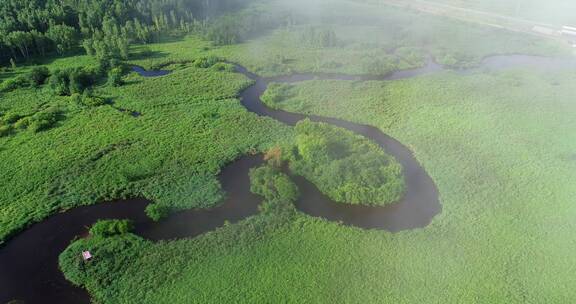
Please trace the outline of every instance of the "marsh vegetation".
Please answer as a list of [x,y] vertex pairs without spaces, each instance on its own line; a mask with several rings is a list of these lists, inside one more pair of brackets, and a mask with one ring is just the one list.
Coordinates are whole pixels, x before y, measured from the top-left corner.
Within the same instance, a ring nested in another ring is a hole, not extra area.
[[[237,223],[229,223],[197,237],[153,242],[133,233],[130,221],[101,221],[92,226],[89,237],[75,240],[60,256],[59,267],[70,282],[87,290],[96,303],[211,303],[244,302],[339,303],[534,302],[565,303],[576,297],[572,270],[575,175],[574,73],[564,69],[545,70],[532,67],[446,71],[400,80],[359,80],[313,79],[315,75],[381,75],[422,66],[431,60],[453,70],[479,66],[487,55],[519,53],[557,58],[571,63],[572,50],[564,43],[366,1],[196,1],[191,0],[128,2],[101,1],[25,2],[6,0],[0,9],[0,243],[5,245],[22,230],[63,210],[123,198],[144,197],[154,202],[146,208],[147,216],[159,222],[181,210],[214,208],[227,196],[217,178],[221,169],[243,155],[265,153],[269,162],[250,171],[251,191],[264,198],[260,212]],[[405,144],[437,185],[443,211],[425,228],[392,233],[349,226],[304,214],[294,206],[302,197],[294,176],[304,177],[330,198],[343,204],[393,206],[406,192],[406,182],[415,172],[404,172],[400,162],[367,138],[325,123],[303,121],[293,127],[246,110],[239,100],[241,92],[252,85],[269,87],[262,99],[273,109],[340,119],[374,127]],[[255,81],[236,72],[234,62],[263,77],[307,73],[309,79],[286,84],[268,84],[265,79]],[[171,71],[162,77],[142,77],[130,70],[132,66]],[[464,3],[509,15],[509,1],[499,6],[470,0]],[[79,252],[89,249],[96,259],[82,262]],[[527,17],[538,10],[523,8]]]

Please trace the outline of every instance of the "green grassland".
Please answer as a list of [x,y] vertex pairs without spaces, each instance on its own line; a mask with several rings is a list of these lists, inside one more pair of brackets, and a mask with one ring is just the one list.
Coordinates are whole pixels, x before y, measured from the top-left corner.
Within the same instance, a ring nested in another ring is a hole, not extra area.
[[[235,225],[230,225],[195,239],[155,244],[129,236],[114,239],[121,247],[112,247],[109,242],[91,239],[78,241],[70,249],[86,248],[106,252],[101,259],[86,267],[88,276],[72,280],[87,286],[99,302],[143,303],[302,302],[339,303],[564,303],[575,297],[572,271],[574,244],[573,237],[575,209],[572,203],[575,192],[576,125],[571,115],[576,107],[571,97],[576,85],[576,76],[572,73],[546,73],[519,70],[487,74],[462,75],[447,73],[394,82],[310,81],[298,85],[298,94],[280,104],[287,109],[341,118],[374,125],[408,145],[438,184],[444,211],[426,228],[392,234],[380,231],[368,231],[328,222],[298,213],[272,209]],[[66,273],[74,274],[68,263],[76,258],[69,253],[60,260]]]
[[[143,78],[131,73],[125,80],[127,84],[119,88],[107,86],[96,87],[95,92],[114,103],[95,107],[83,107],[75,103],[72,97],[54,96],[46,92],[46,88],[21,89],[3,94],[0,105],[5,118],[8,113],[24,116],[54,108],[59,109],[61,118],[53,128],[40,132],[28,130],[16,130],[9,135],[0,138],[0,158],[7,161],[0,162],[2,177],[0,228],[0,240],[5,240],[10,234],[32,222],[41,220],[50,214],[68,208],[123,197],[143,196],[172,209],[213,206],[223,197],[215,176],[222,166],[243,154],[265,150],[281,138],[289,137],[291,130],[269,119],[261,118],[247,112],[235,98],[240,90],[251,83],[242,76],[229,72],[189,67],[160,78]],[[134,117],[118,109],[140,112],[142,116]]]

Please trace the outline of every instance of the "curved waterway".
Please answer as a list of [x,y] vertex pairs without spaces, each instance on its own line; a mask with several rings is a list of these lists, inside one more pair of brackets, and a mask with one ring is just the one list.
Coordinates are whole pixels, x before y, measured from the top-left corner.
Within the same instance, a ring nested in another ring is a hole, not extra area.
[[[223,169],[218,178],[227,197],[215,208],[190,210],[177,213],[159,222],[153,222],[144,214],[144,209],[150,202],[143,199],[122,200],[72,209],[55,215],[30,227],[10,240],[0,251],[0,304],[15,299],[23,300],[27,303],[91,303],[85,290],[71,286],[64,278],[58,267],[58,256],[75,237],[86,234],[87,228],[99,219],[126,218],[134,221],[136,234],[153,241],[189,237],[193,237],[221,226],[227,221],[233,223],[255,214],[262,199],[249,191],[250,186],[248,170],[263,163],[261,155],[241,157]],[[237,65],[237,71],[254,80],[254,84],[241,93],[242,104],[250,111],[262,116],[268,116],[289,125],[293,125],[304,118],[331,124],[350,130],[373,140],[402,164],[407,187],[407,192],[401,201],[384,207],[373,207],[336,203],[327,198],[313,184],[298,176],[293,176],[302,194],[295,204],[297,209],[307,214],[358,227],[384,229],[393,232],[408,229],[425,227],[441,209],[435,184],[413,156],[408,148],[374,127],[331,118],[292,113],[268,108],[261,102],[260,97],[270,82],[294,82],[317,79],[360,80],[391,80],[402,79],[447,70],[430,59],[426,66],[418,69],[395,72],[386,76],[359,76],[335,74],[296,74],[288,76],[262,78]],[[495,70],[516,67],[530,67],[548,70],[576,68],[575,61],[543,57],[519,55],[491,56],[484,59],[480,68],[458,71],[464,73],[481,69]],[[147,71],[140,67],[134,67],[134,71],[145,77],[165,76],[170,71]]]

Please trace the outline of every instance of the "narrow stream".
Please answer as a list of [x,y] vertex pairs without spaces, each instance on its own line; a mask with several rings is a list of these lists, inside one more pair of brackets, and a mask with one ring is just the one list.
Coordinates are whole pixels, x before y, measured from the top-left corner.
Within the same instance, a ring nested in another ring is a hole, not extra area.
[[[225,221],[236,222],[257,213],[261,198],[250,192],[248,170],[263,163],[261,156],[243,156],[224,168],[218,178],[227,197],[215,208],[190,210],[177,213],[160,222],[153,222],[144,214],[144,209],[150,202],[143,199],[122,200],[72,209],[52,216],[30,227],[14,237],[0,251],[0,304],[15,299],[23,300],[27,303],[91,303],[85,290],[71,286],[64,278],[58,267],[58,256],[76,236],[85,234],[88,227],[99,219],[126,218],[133,220],[136,226],[135,233],[143,237],[154,241],[189,237],[193,237],[221,226]],[[302,194],[296,204],[297,209],[307,214],[358,227],[383,229],[394,232],[402,230],[425,227],[441,209],[435,184],[407,147],[373,127],[331,118],[298,114],[267,108],[259,98],[271,82],[295,82],[314,79],[363,80],[391,80],[402,79],[447,70],[430,60],[425,67],[413,70],[399,71],[386,76],[358,76],[334,74],[299,74],[269,78],[262,78],[237,65],[237,71],[254,80],[255,84],[240,94],[242,104],[250,111],[262,116],[268,116],[291,126],[304,118],[329,123],[355,132],[373,140],[402,164],[408,192],[400,202],[384,207],[371,207],[336,203],[327,198],[313,184],[298,176],[293,177]],[[530,67],[549,70],[576,68],[575,61],[543,57],[519,55],[487,57],[480,68],[460,71],[466,73],[481,69],[496,70],[514,67]],[[147,71],[140,67],[134,67],[134,71],[145,77],[166,76],[170,71]]]

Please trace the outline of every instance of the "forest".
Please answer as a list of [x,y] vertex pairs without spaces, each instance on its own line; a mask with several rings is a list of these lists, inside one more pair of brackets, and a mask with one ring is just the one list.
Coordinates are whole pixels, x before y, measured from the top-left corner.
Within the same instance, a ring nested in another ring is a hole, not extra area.
[[[13,68],[20,62],[50,55],[60,55],[76,53],[80,45],[88,55],[92,55],[101,60],[116,59],[127,59],[129,45],[133,43],[143,43],[158,42],[161,37],[172,34],[200,33],[216,43],[228,44],[239,42],[249,31],[262,30],[265,21],[254,15],[245,17],[256,18],[247,22],[242,16],[215,18],[221,15],[237,11],[251,1],[247,0],[134,0],[127,1],[105,0],[56,1],[52,0],[1,0],[0,5],[0,64],[7,65]],[[217,18],[218,22],[209,22]]]

